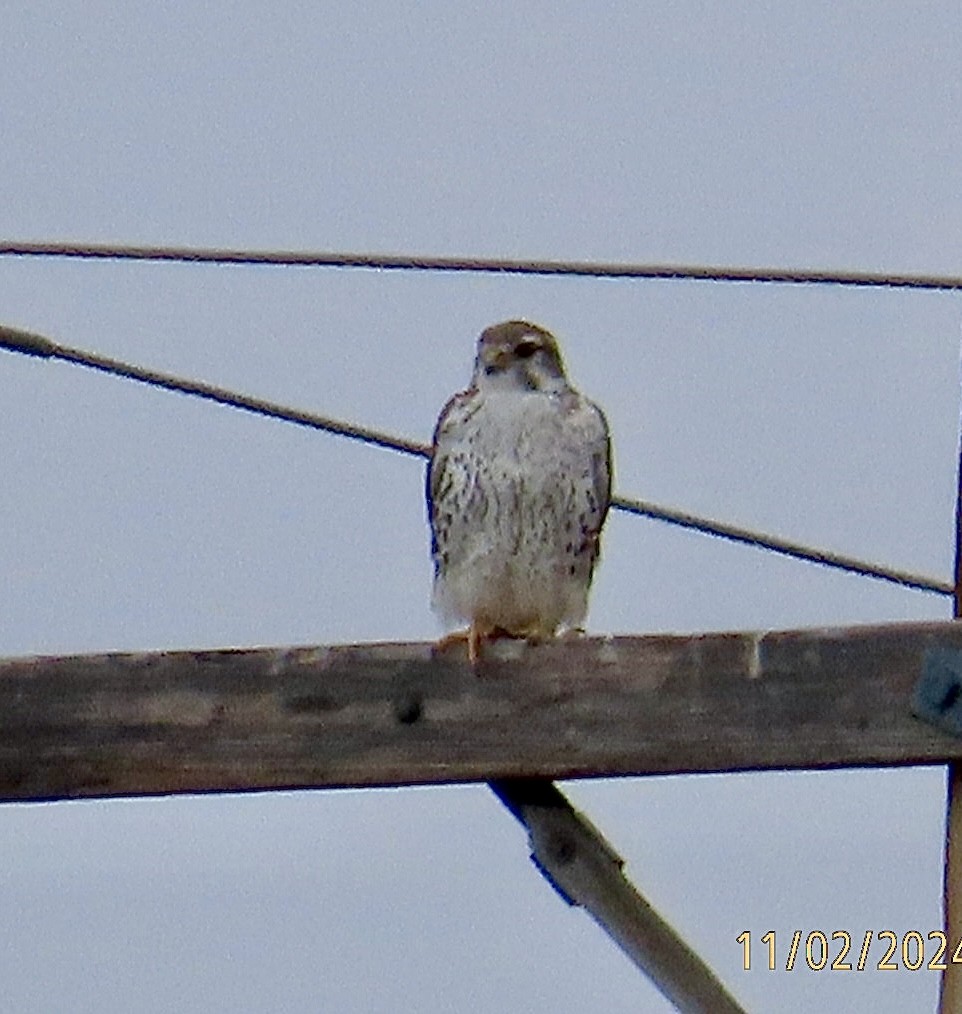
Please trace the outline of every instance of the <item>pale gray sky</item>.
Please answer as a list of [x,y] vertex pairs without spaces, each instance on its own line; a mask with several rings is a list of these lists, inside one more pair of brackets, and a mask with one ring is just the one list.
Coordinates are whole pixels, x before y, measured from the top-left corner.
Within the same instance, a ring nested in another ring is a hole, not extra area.
[[[585,4],[231,4],[7,3],[0,77],[0,237],[958,272],[962,261],[962,23],[955,3]],[[468,379],[475,336],[487,324],[521,314],[558,334],[575,382],[606,408],[615,438],[618,490],[942,577],[950,573],[958,411],[959,299],[947,295],[821,288],[0,260],[0,319],[85,348],[426,439],[442,402]],[[668,1011],[667,1006],[582,912],[566,910],[529,864],[523,833],[484,787],[0,807],[0,1012],[74,1012]],[[60,365],[0,353],[0,445],[3,449],[0,654],[433,638],[421,463]],[[627,860],[630,875],[752,1011],[930,1011],[938,989],[934,972],[743,972],[738,933],[936,929],[939,918],[944,772],[924,770],[640,779],[566,786]],[[614,514],[588,620],[595,633],[771,627],[947,617],[947,602]]]

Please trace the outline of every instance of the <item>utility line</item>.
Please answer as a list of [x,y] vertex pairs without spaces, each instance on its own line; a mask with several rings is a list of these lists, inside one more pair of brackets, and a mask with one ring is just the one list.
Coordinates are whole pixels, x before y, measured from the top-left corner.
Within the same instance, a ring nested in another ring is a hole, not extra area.
[[176,246],[0,240],[0,256],[175,262],[232,265],[259,265],[320,267],[405,271],[432,271],[603,278],[663,279],[900,288],[947,291],[962,290],[962,277],[935,274],[754,267],[734,267],[673,264],[644,264],[536,259],[522,259],[396,254],[254,250]]
[[[341,436],[383,448],[424,458],[430,457],[430,447],[422,443],[314,413],[287,407],[262,399],[234,392],[221,387],[164,373],[59,344],[41,335],[0,325],[0,348],[42,358],[58,359],[164,389],[198,397],[231,407]],[[755,531],[637,498],[617,496],[612,499],[613,508],[793,558],[927,592],[952,596],[955,586],[949,582],[902,570],[872,563],[842,554],[816,548],[784,538]]]

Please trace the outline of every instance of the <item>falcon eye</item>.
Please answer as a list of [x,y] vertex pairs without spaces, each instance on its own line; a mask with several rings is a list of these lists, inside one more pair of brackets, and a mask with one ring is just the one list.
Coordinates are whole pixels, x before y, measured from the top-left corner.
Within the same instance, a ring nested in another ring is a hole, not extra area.
[[540,347],[537,342],[529,340],[522,340],[515,346],[515,355],[519,358],[524,359],[531,358]]

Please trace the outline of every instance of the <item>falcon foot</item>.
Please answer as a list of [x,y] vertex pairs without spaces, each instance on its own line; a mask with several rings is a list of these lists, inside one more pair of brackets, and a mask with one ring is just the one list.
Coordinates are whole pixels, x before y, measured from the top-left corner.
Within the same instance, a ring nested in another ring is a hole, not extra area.
[[436,641],[432,650],[432,654],[437,654],[445,651],[452,646],[464,643],[467,645],[468,659],[473,667],[480,659],[480,650],[481,642],[485,637],[490,635],[491,631],[478,625],[473,624],[469,628],[452,632]]
[[[536,645],[551,639],[552,635],[536,628],[528,630],[511,631],[501,627],[478,624],[473,624],[469,628],[452,632],[439,639],[433,646],[432,654],[442,653],[452,646],[464,643],[467,645],[468,659],[471,665],[475,666],[481,659],[481,647],[483,642],[503,639],[524,640],[529,644]],[[577,632],[583,636],[583,631]]]

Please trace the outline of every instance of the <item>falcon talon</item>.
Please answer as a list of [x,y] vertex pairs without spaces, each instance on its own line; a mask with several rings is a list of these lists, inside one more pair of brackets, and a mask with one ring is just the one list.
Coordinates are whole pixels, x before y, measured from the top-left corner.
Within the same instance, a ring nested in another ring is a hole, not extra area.
[[468,628],[451,632],[438,639],[431,647],[431,652],[432,656],[442,654],[452,647],[458,645],[463,644],[468,645],[470,650],[471,632]]
[[481,653],[481,645],[483,641],[493,639],[499,635],[498,631],[489,630],[473,623],[470,628],[454,631],[444,636],[434,643],[431,648],[432,657],[441,654],[454,645],[466,644],[468,660],[473,667],[480,661]]
[[537,643],[554,638],[561,628],[566,636],[580,636],[611,493],[611,450],[607,423],[601,410],[569,384],[556,338],[544,328],[516,319],[487,328],[479,337],[471,385],[446,403],[435,428],[425,484],[434,566],[433,605],[446,621],[467,621],[469,629],[447,635],[436,644],[436,652],[466,640],[470,665],[479,664],[483,642],[507,637]]

